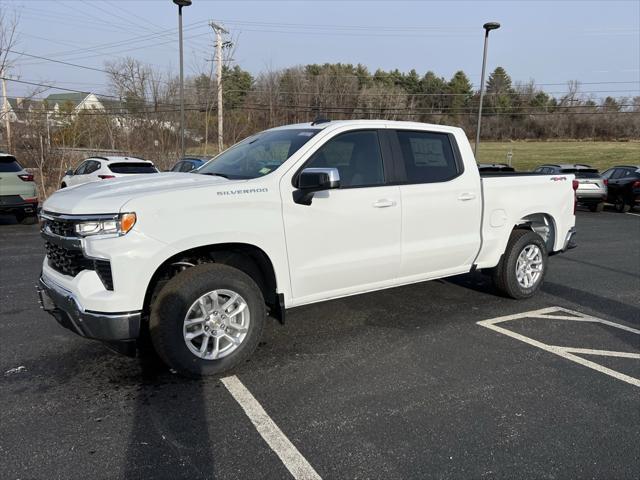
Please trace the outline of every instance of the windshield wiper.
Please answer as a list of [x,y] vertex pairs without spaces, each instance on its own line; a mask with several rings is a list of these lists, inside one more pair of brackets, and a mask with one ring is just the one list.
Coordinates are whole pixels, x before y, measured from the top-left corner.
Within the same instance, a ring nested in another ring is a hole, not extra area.
[[201,174],[213,176],[218,176],[227,179],[229,179],[229,176],[225,174],[221,173],[213,172],[202,172]]

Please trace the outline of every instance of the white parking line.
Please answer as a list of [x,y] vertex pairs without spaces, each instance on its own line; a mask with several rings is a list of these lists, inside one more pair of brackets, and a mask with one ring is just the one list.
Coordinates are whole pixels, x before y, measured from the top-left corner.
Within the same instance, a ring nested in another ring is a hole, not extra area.
[[[584,315],[580,313],[559,307],[550,307],[548,308],[480,321],[476,324],[552,353],[635,386],[640,387],[640,379],[622,373],[576,355],[580,354],[621,357],[635,359],[640,359],[640,354],[629,352],[620,352],[550,345],[509,330],[496,324],[518,319],[529,318],[600,323],[640,335],[640,330],[591,316]],[[573,315],[562,315],[562,313]]]
[[230,376],[221,380],[227,389],[242,408],[264,440],[278,456],[295,479],[306,480],[322,479],[319,475],[269,416],[260,404],[236,376]]
[[640,214],[633,213],[629,212],[627,212],[628,215],[639,216],[640,216]]

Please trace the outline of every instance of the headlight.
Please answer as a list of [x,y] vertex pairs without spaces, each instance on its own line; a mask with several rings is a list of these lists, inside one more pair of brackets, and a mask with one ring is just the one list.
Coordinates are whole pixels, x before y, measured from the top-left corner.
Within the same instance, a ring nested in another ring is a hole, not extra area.
[[84,220],[76,223],[75,230],[77,234],[84,237],[98,235],[124,235],[132,229],[136,222],[136,213],[125,213],[117,216],[105,216],[103,219],[98,216],[89,220]]

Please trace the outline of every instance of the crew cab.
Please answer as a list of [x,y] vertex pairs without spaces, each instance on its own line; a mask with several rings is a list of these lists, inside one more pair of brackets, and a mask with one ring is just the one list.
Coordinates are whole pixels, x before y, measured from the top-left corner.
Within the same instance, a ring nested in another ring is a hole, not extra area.
[[409,122],[356,120],[316,122],[279,127],[248,137],[199,168],[197,174],[169,173],[87,184],[58,191],[44,203],[41,217],[46,249],[39,286],[42,306],[66,327],[83,336],[104,341],[124,352],[147,351],[149,344],[166,364],[186,375],[207,375],[223,373],[248,357],[256,348],[268,314],[284,323],[286,309],[325,300],[456,275],[480,269],[490,272],[500,293],[518,299],[535,295],[547,271],[548,256],[572,248],[575,229],[573,175],[548,175],[529,173],[480,173],[466,135],[460,128]]

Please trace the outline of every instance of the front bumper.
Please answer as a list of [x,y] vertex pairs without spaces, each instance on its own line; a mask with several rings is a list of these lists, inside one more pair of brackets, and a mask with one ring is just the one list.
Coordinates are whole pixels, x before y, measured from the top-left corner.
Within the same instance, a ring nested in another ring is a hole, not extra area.
[[46,311],[55,317],[62,326],[84,337],[110,342],[133,340],[139,336],[141,320],[141,311],[114,313],[108,313],[85,310],[72,293],[42,275],[36,287],[41,306]]

